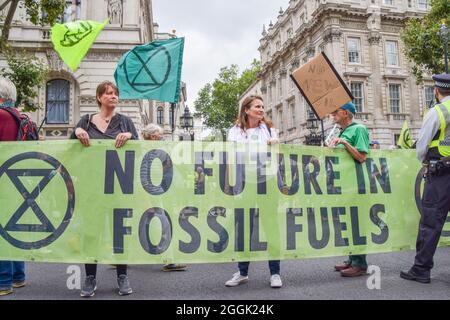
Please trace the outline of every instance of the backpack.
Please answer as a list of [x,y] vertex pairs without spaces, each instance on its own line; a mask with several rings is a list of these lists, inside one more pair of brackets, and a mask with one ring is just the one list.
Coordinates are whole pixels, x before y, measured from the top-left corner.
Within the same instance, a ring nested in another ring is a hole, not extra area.
[[22,114],[16,109],[11,107],[2,107],[1,109],[6,111],[12,115],[17,121],[19,126],[18,133],[16,140],[19,141],[34,141],[39,140],[36,124],[32,121],[28,115]]

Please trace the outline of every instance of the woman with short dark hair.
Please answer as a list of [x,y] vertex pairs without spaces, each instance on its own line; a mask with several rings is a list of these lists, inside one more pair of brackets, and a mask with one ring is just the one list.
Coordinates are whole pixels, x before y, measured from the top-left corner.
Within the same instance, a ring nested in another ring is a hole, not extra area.
[[[96,97],[97,103],[100,109],[98,113],[83,116],[77,125],[70,139],[77,139],[85,146],[90,146],[90,139],[115,139],[115,148],[121,148],[129,139],[138,140],[138,134],[131,119],[126,116],[116,112],[119,94],[118,89],[114,83],[106,81],[98,85],[96,93]],[[85,264],[86,275],[86,279],[81,291],[81,297],[90,297],[94,295],[97,287],[96,282],[97,264]],[[119,295],[127,295],[132,293],[127,274],[127,265],[116,265],[119,290]]]

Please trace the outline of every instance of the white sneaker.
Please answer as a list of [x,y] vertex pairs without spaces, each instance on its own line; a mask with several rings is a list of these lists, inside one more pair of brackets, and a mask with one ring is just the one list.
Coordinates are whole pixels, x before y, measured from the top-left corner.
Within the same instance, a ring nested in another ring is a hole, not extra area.
[[230,287],[234,287],[239,285],[248,281],[248,276],[243,276],[239,273],[241,272],[235,272],[237,273],[233,274],[233,277],[225,283],[225,286]]
[[282,287],[282,283],[280,275],[276,274],[275,274],[271,276],[270,280],[270,284],[272,288],[280,288]]

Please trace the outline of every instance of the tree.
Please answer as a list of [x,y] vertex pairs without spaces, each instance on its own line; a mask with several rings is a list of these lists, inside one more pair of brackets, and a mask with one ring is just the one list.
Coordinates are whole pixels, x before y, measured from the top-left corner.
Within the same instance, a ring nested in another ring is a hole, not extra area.
[[206,84],[199,92],[198,97],[194,104],[196,111],[196,116],[203,117],[206,127],[219,130],[224,136],[227,128],[231,127],[237,117],[239,108],[239,97],[248,89],[250,85],[256,81],[257,75],[261,69],[260,62],[254,59],[250,68],[243,71],[240,75],[238,65],[232,65],[228,67],[223,67],[220,71],[218,76],[212,84]]
[[444,72],[444,45],[439,35],[439,31],[442,21],[449,27],[450,17],[450,0],[431,0],[431,11],[422,19],[412,19],[408,21],[402,35],[402,39],[405,44],[405,54],[410,61],[413,62],[412,71],[416,77],[418,82],[423,82],[423,72],[435,74]]
[[25,8],[27,15],[27,19],[36,25],[53,25],[64,14],[65,4],[65,0],[5,0],[0,3],[0,12],[9,6],[6,16],[0,16],[0,20],[2,33],[0,39],[0,47],[2,55],[6,58],[9,69],[1,68],[0,75],[9,78],[16,86],[18,94],[18,98],[16,102],[16,106],[22,106],[24,111],[36,111],[40,106],[33,101],[38,95],[37,90],[40,85],[42,85],[46,77],[47,71],[44,63],[34,56],[23,51],[19,52],[13,48],[9,42],[9,34],[13,18],[18,8]]
[[1,41],[3,43],[8,41],[12,20],[18,7],[21,8],[25,8],[29,20],[35,25],[53,25],[63,15],[65,7],[65,0],[4,0],[0,5],[0,11],[6,8],[9,3],[9,8],[6,17],[3,23]]
[[19,53],[15,53],[10,50],[5,53],[9,68],[9,69],[4,68],[0,69],[0,75],[9,78],[15,85],[17,89],[17,94],[16,105],[17,107],[21,106],[23,111],[34,111],[38,109],[40,105],[36,105],[34,101],[38,94],[36,89],[42,85],[46,77],[47,69],[44,63],[37,58],[23,51]]

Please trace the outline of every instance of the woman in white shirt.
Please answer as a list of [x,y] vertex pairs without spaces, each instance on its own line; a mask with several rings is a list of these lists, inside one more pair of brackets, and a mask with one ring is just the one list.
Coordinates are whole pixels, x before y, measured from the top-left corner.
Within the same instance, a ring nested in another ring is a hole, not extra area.
[[[272,122],[264,117],[264,105],[262,97],[253,95],[246,98],[241,105],[239,116],[235,124],[229,131],[227,140],[230,141],[248,143],[261,143],[270,145],[278,143],[277,134],[273,127]],[[248,281],[248,270],[250,262],[239,262],[238,265],[239,271],[234,274],[232,278],[225,283],[226,286],[231,287],[237,286]],[[272,288],[279,288],[283,285],[280,276],[280,263],[279,259],[274,261],[269,261],[269,267],[271,275],[270,282]]]

